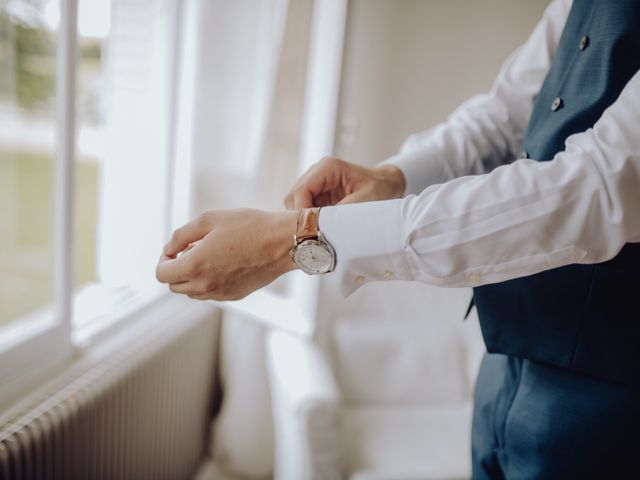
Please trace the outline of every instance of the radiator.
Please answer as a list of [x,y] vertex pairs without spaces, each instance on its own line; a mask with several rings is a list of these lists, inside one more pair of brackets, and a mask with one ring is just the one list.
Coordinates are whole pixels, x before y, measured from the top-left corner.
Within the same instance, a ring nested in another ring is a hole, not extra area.
[[188,479],[195,470],[205,453],[207,427],[214,409],[215,365],[219,322],[211,306],[168,298],[163,305],[148,312],[146,321],[136,322],[137,332],[129,327],[102,347],[94,348],[57,380],[53,382],[9,421],[0,426],[0,480],[58,479],[104,480]]

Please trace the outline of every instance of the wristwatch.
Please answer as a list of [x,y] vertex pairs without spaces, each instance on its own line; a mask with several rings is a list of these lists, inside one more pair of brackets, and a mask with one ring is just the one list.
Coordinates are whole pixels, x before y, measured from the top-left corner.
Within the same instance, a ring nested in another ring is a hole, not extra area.
[[335,269],[336,259],[335,251],[325,238],[318,228],[318,221],[320,208],[310,208],[306,209],[301,209],[299,213],[293,248],[289,253],[295,266],[304,272],[311,275],[329,273]]

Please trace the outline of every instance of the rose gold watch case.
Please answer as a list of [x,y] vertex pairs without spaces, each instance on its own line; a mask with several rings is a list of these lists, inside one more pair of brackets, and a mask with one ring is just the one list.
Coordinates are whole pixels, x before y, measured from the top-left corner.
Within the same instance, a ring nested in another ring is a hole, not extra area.
[[[318,239],[307,239],[294,246],[290,253],[294,265],[305,273],[311,275],[315,275],[329,273],[335,270],[336,260],[336,256],[335,251],[331,245],[325,240],[321,232],[318,232]],[[319,271],[309,269],[298,260],[298,254],[304,249],[312,245],[318,246],[326,251],[330,254],[330,261],[325,268]]]

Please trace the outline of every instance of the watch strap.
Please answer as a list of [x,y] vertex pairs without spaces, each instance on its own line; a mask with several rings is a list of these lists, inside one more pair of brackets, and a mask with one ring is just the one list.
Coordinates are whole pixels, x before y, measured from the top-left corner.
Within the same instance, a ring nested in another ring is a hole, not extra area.
[[318,222],[320,209],[319,207],[300,209],[295,237],[295,243],[299,244],[306,240],[318,238],[319,234]]

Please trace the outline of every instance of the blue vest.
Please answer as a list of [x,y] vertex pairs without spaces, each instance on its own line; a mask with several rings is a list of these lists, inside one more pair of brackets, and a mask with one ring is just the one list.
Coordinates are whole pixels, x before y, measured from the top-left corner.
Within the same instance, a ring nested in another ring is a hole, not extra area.
[[[474,288],[474,298],[488,351],[524,358],[634,387],[640,387],[640,244],[627,244],[615,258],[607,262],[593,265],[572,265],[509,281]],[[572,134],[585,131],[596,123],[605,109],[615,101],[627,83],[640,67],[640,0],[574,0],[550,70],[536,99],[525,137],[523,156],[542,161],[548,161],[564,148],[566,138]]]

